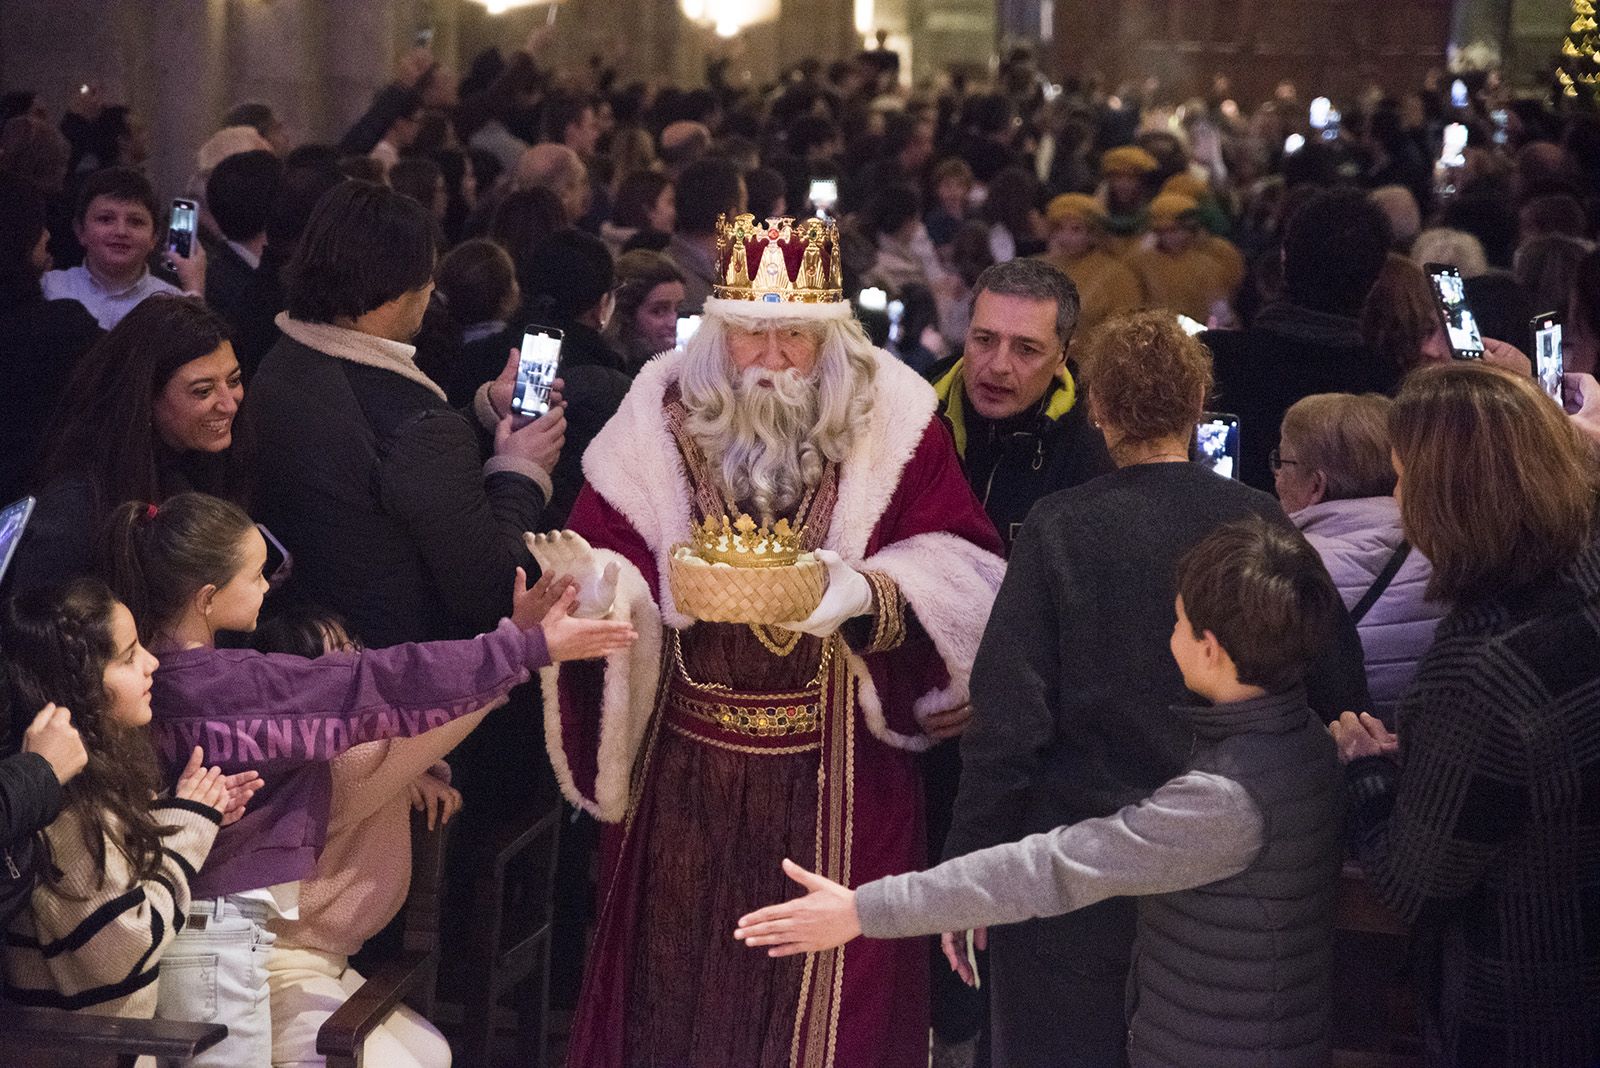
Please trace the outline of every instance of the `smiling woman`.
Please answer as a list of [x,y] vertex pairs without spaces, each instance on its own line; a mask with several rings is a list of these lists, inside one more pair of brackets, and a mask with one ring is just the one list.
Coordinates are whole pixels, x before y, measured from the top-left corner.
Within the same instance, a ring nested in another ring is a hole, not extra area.
[[197,489],[242,503],[247,499],[234,425],[243,397],[241,373],[223,322],[198,299],[157,295],[139,304],[84,357],[67,389],[48,438],[52,446],[32,483],[40,501],[14,564],[18,590],[90,571],[93,541],[105,515],[118,504],[134,499],[160,502],[179,492]]

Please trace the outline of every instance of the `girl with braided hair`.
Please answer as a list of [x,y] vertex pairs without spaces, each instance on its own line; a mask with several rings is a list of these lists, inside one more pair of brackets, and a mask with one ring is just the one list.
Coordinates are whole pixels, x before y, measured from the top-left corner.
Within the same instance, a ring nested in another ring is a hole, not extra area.
[[131,614],[100,581],[82,578],[63,588],[34,590],[9,602],[0,621],[0,646],[6,651],[1,689],[13,723],[20,728],[47,704],[70,708],[89,759],[83,771],[64,785],[62,812],[34,841],[40,881],[8,930],[4,988],[7,999],[19,1004],[131,1017],[150,1018],[156,1006],[156,982],[161,955],[184,925],[191,877],[205,860],[220,825],[237,820],[261,781],[255,772],[225,775],[219,767],[204,768],[201,747],[193,746],[171,792],[160,792],[161,779],[145,726],[150,720],[150,685],[157,661],[139,642]]

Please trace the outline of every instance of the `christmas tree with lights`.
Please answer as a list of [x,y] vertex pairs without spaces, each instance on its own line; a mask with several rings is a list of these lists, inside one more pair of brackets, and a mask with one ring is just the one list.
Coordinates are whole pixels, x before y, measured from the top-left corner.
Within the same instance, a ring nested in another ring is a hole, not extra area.
[[1562,56],[1557,68],[1557,76],[1563,95],[1569,98],[1583,97],[1592,102],[1600,100],[1600,25],[1597,26],[1595,0],[1573,0],[1573,19],[1562,46]]

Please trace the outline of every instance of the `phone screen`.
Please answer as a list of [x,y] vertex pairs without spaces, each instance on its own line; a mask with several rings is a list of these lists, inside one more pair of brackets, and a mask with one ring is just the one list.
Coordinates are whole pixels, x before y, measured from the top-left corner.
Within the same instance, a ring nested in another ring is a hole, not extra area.
[[1564,370],[1564,361],[1562,345],[1562,326],[1558,316],[1552,313],[1536,317],[1532,322],[1535,345],[1535,374],[1543,391],[1559,404],[1564,402],[1562,386]]
[[517,378],[511,407],[517,415],[530,419],[544,415],[549,409],[550,391],[556,375],[563,335],[559,329],[531,325],[525,333],[520,350]]
[[35,498],[29,496],[17,501],[0,510],[0,579],[3,577],[19,544],[35,504]]
[[887,311],[889,323],[888,346],[892,351],[898,352],[902,342],[903,330],[904,301],[897,299],[888,302]]
[[167,245],[168,249],[185,258],[191,255],[198,224],[198,208],[194,201],[175,199],[172,203],[171,219]]
[[702,319],[700,315],[679,316],[676,325],[676,343],[679,348],[684,348],[698,329]]
[[833,179],[813,178],[810,184],[808,198],[814,208],[820,212],[830,212],[837,200],[837,182]]
[[1475,317],[1466,304],[1464,282],[1455,266],[1428,264],[1425,268],[1435,295],[1437,306],[1445,326],[1453,356],[1458,359],[1481,359],[1484,347]]
[[1234,414],[1205,412],[1197,425],[1192,460],[1206,466],[1222,477],[1239,478],[1240,446],[1240,426],[1238,417]]
[[1195,336],[1205,332],[1208,328],[1205,324],[1179,312],[1177,319],[1180,326],[1188,336]]
[[1452,82],[1451,89],[1451,103],[1454,108],[1461,109],[1469,106],[1469,92],[1464,80],[1457,79]]

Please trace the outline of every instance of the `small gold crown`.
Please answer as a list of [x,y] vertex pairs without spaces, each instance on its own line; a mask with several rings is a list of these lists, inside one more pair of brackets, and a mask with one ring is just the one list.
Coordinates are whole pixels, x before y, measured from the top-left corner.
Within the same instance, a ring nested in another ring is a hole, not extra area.
[[781,567],[795,564],[801,552],[802,531],[793,529],[786,519],[781,519],[771,528],[764,524],[759,527],[749,515],[741,514],[732,522],[726,515],[717,518],[707,517],[702,524],[694,528],[691,543],[694,554],[705,561],[726,563],[735,567]]
[[833,303],[844,301],[838,228],[835,222],[814,218],[797,220],[790,217],[769,218],[761,225],[748,212],[729,221],[724,214],[717,219],[717,282],[713,287],[714,297],[776,303]]

